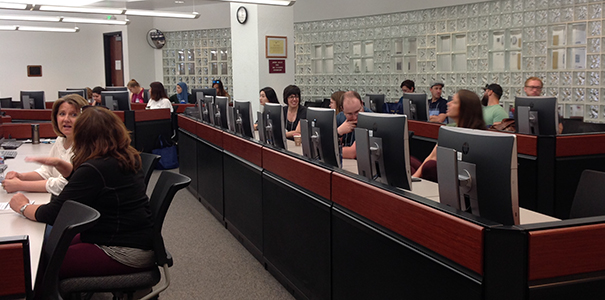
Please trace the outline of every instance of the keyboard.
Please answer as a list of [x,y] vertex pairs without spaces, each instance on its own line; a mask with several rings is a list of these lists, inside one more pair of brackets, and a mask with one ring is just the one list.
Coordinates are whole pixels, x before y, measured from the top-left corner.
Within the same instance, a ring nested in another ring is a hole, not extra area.
[[0,173],[3,173],[8,167],[6,164],[0,164]]
[[17,151],[15,150],[0,150],[0,156],[2,156],[6,159],[8,159],[15,158],[17,155]]
[[7,149],[15,149],[19,148],[22,144],[24,142],[18,141],[7,141],[1,144],[2,148]]

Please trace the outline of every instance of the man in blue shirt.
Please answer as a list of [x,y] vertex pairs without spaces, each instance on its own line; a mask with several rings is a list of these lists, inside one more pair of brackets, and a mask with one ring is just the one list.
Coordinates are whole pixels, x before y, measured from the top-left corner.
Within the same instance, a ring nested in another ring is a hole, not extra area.
[[[403,93],[414,93],[415,91],[415,85],[414,81],[408,79],[403,81],[400,86]],[[403,114],[403,95],[399,100],[397,107],[396,113],[399,114]]]
[[431,98],[429,101],[429,122],[444,123],[447,117],[446,112],[447,114],[447,100],[442,97],[442,91],[444,84],[440,82],[435,82],[430,86]]
[[348,91],[343,96],[343,110],[336,116],[338,130],[337,130],[341,145],[342,145],[342,158],[355,159],[356,157],[356,149],[354,129],[356,128],[358,116],[359,112],[370,112],[372,111],[364,106],[360,95],[354,91]]

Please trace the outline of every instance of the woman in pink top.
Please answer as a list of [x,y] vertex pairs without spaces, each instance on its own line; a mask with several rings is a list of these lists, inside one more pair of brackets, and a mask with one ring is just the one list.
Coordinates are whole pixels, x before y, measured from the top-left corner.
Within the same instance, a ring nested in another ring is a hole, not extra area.
[[145,103],[144,94],[144,90],[136,80],[132,79],[128,82],[127,87],[128,89],[131,93],[131,103]]

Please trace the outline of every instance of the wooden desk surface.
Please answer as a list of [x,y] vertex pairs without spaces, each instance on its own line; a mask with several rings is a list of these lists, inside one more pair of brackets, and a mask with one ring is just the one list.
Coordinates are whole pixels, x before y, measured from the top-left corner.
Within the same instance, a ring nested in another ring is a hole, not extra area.
[[[30,240],[30,255],[32,280],[32,284],[34,283],[44,236],[45,224],[28,220],[23,217],[9,208],[9,210],[0,210],[0,236],[5,237],[5,236],[28,235]],[[11,171],[28,172],[37,169],[40,165],[33,163],[28,163],[24,161],[25,157],[30,156],[47,156],[53,144],[39,144],[35,145],[29,144],[24,144],[17,149],[19,155],[14,159],[9,159],[4,162],[9,166],[5,172]],[[35,201],[36,204],[44,204],[49,202],[50,198],[50,194],[46,193],[33,193],[29,192],[24,194],[31,200]],[[0,189],[0,202],[8,202],[15,193],[8,194],[4,189]]]
[[[419,182],[412,182],[412,193],[433,201],[439,202],[439,191],[438,184],[427,180],[422,180]],[[520,207],[519,213],[520,215],[520,225],[522,225],[545,222],[560,221],[559,219]],[[357,174],[357,161],[354,159],[343,159],[342,167],[343,169],[352,173]],[[302,155],[302,146],[295,146],[294,141],[288,140],[287,142],[288,151],[301,155]]]

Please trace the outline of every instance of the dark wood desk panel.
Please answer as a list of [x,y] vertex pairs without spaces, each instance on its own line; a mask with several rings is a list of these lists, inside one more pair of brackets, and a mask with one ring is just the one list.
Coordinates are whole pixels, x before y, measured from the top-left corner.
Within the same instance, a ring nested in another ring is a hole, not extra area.
[[173,108],[175,113],[183,113],[187,107],[195,107],[195,104],[173,104]]
[[[32,136],[31,123],[5,123],[1,125],[3,130],[3,135],[5,139],[10,137],[16,139],[30,139]],[[52,123],[39,123],[39,133],[41,138],[56,138],[57,136],[52,127]]]
[[9,109],[3,108],[2,111],[4,111],[6,115],[10,116],[14,120],[31,120],[50,121],[51,119],[52,110],[48,109]]
[[166,108],[167,109],[161,109],[139,110],[135,110],[134,113],[135,118],[135,122],[150,121],[157,120],[170,119],[171,115],[170,110]]
[[12,117],[8,115],[4,116],[1,116],[1,122],[4,123],[11,123],[12,121]]
[[435,139],[439,138],[438,137],[439,128],[443,125],[442,124],[427,122],[422,121],[408,120],[408,130],[414,131],[414,135]]
[[145,110],[145,109],[147,105],[146,103],[132,103],[130,104],[131,106],[131,110]]
[[605,154],[605,134],[587,134],[585,135],[563,136],[557,136],[556,141],[556,157],[580,156],[589,155]]
[[54,101],[46,101],[45,104],[45,108],[48,109],[52,109],[53,104],[54,106]]
[[222,130],[216,128],[202,123],[196,123],[196,132],[197,136],[214,145],[222,149],[223,147],[223,134]]
[[437,210],[341,174],[334,172],[332,176],[332,201],[401,235],[479,274],[483,274],[483,227],[469,222],[458,217]]
[[597,224],[545,230],[529,231],[529,238],[528,263],[528,276],[529,280],[533,280],[557,277],[605,270],[605,227],[605,223]]
[[265,147],[264,146],[262,160],[264,169],[317,194],[326,199],[330,199],[331,195],[331,186],[330,177],[331,171],[304,161]]
[[23,245],[20,243],[14,243],[12,244],[8,244],[0,245],[0,255],[2,258],[2,272],[0,272],[0,296],[15,295],[26,295],[26,285],[24,280],[25,276],[23,250]]
[[125,115],[124,111],[114,111],[114,115],[115,114],[123,121],[121,122],[125,122]]
[[245,160],[262,168],[262,145],[253,142],[234,135],[229,133],[224,133],[223,138],[223,149],[235,155],[240,157]]
[[202,124],[201,123],[190,118],[180,115],[178,117],[178,126],[184,130],[190,133],[195,135],[196,133],[198,124]]
[[524,154],[532,156],[537,156],[537,136],[519,134],[515,134],[517,135],[517,153],[520,154]]

